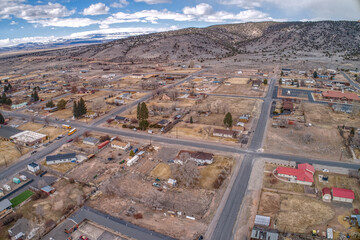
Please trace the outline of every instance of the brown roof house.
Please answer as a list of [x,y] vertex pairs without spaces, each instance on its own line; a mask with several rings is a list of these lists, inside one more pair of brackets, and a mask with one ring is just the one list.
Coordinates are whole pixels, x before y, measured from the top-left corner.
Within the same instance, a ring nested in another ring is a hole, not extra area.
[[238,136],[239,132],[234,130],[217,129],[214,129],[213,132],[213,136],[219,137],[232,138],[236,138]]

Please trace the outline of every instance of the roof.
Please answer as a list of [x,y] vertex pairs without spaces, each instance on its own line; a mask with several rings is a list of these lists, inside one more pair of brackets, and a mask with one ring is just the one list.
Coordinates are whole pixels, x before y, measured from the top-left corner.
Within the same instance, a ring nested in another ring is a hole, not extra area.
[[204,160],[212,160],[214,155],[210,153],[200,152],[193,152],[184,150],[180,150],[176,158],[179,159],[180,159],[180,156],[184,153],[189,153],[191,158],[195,159]]
[[333,197],[337,197],[351,199],[355,199],[355,196],[353,191],[349,189],[337,188],[332,188]]
[[255,220],[255,225],[269,226],[270,224],[270,217],[266,216],[258,215],[256,215]]
[[165,125],[165,124],[169,123],[169,121],[165,119],[160,120],[157,124],[161,125]]
[[10,137],[16,134],[23,132],[23,131],[16,128],[10,127],[11,126],[0,125],[0,137],[7,138],[5,139],[10,139]]
[[34,168],[39,166],[37,163],[33,162],[32,162],[28,164],[29,166]]
[[119,116],[115,116],[115,120],[122,121],[124,121],[128,118],[125,117]]
[[282,68],[282,71],[291,71],[291,69],[286,68]]
[[11,230],[11,236],[14,236],[22,232],[22,233],[27,234],[29,230],[30,226],[29,225],[29,221],[25,218],[20,218],[20,219],[16,221],[15,225],[10,229],[9,230],[9,234]]
[[87,142],[94,143],[95,144],[99,142],[99,139],[92,137],[87,137],[83,139],[83,142]]
[[283,109],[287,110],[291,110],[292,111],[294,107],[292,102],[288,101],[284,101],[283,104]]
[[112,145],[116,145],[121,147],[125,147],[129,144],[128,143],[117,140],[115,140],[111,142]]
[[213,134],[218,133],[218,134],[229,135],[233,135],[234,133],[237,134],[237,131],[232,130],[218,129],[214,129],[213,132]]
[[49,193],[54,190],[56,189],[50,186],[44,186],[46,187],[42,187],[41,190],[45,192]]
[[297,178],[295,179],[299,181],[310,182],[314,182],[313,175],[309,172],[303,169],[299,169],[284,167],[278,167],[277,166],[276,171],[279,174],[283,174],[293,176]]
[[296,168],[306,170],[311,172],[314,173],[315,173],[315,169],[314,168],[311,164],[305,163],[301,164],[298,164],[298,167]]
[[268,230],[258,229],[254,228],[251,233],[251,239],[255,239],[270,240],[278,240],[279,234],[277,232],[273,232]]
[[330,194],[331,196],[331,192],[329,188],[324,188],[323,187],[322,192],[323,197],[325,194]]
[[5,200],[0,201],[0,211],[2,211],[12,206],[11,202],[7,199],[3,199]]
[[324,97],[333,98],[339,99],[344,98],[351,100],[359,101],[360,100],[359,96],[355,93],[342,92],[336,91],[325,91],[327,92],[323,92],[322,94]]
[[12,136],[11,135],[11,139],[13,139],[17,141],[25,143],[29,143],[40,140],[46,137],[46,135],[39,133],[31,131],[25,131],[18,133]]
[[50,156],[46,156],[46,161],[53,161],[65,159],[74,158],[76,157],[76,153],[69,153],[65,154],[59,154]]

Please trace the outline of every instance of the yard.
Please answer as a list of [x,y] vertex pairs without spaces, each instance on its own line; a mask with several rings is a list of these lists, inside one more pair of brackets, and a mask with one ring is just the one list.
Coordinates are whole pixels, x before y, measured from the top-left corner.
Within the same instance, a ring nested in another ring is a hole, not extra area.
[[13,208],[19,205],[30,197],[35,193],[29,190],[25,190],[25,191],[18,195],[9,201],[13,204],[12,205]]
[[25,148],[22,150],[22,154],[17,150],[14,143],[8,141],[0,140],[0,168],[5,168],[3,167],[8,166],[19,159],[21,156],[31,151],[31,148]]

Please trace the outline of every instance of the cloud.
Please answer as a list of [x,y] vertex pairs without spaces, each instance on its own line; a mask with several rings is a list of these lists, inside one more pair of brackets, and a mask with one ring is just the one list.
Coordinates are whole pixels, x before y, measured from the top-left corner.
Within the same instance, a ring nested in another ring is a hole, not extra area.
[[212,6],[206,3],[201,3],[193,7],[185,7],[183,8],[183,12],[184,14],[197,15],[208,15],[212,13],[213,11],[213,10]]
[[33,20],[40,19],[53,18],[64,17],[69,16],[75,13],[75,10],[69,10],[64,6],[58,3],[53,3],[49,2],[47,5],[32,5],[22,4],[26,1],[22,0],[0,0],[0,19],[8,18],[12,16],[23,19],[28,21]]
[[340,20],[338,19],[347,20],[358,20],[359,16],[360,8],[360,4],[359,0],[341,0],[343,1],[335,0],[275,0],[250,0],[252,1],[244,0],[219,0],[219,4],[230,5],[235,5],[240,7],[249,9],[260,8],[264,7],[264,8],[272,10],[279,10],[285,16],[294,16],[295,14],[303,16],[308,16],[312,19],[325,20],[325,19]]
[[45,19],[29,21],[30,23],[39,24],[40,24],[45,27],[53,26],[58,27],[71,27],[73,28],[84,27],[99,23],[99,21],[94,20],[87,18],[55,18],[51,19]]
[[92,4],[87,8],[84,9],[83,14],[84,15],[100,15],[107,14],[110,8],[108,7],[103,3],[99,2],[100,3]]
[[9,39],[10,38],[4,39],[0,39],[0,48],[16,46],[16,45],[28,43],[39,43],[46,44],[60,42],[65,42],[63,41],[79,38],[92,38],[96,35],[100,35],[102,36],[97,36],[96,40],[109,40],[118,39],[138,35],[166,31],[179,29],[175,26],[172,26],[168,28],[144,28],[140,27],[134,28],[113,28],[88,31],[74,33],[66,36],[58,37],[52,36],[42,37],[44,36],[30,37],[19,38]]
[[135,2],[144,2],[151,5],[155,4],[166,3],[171,3],[171,0],[135,0]]
[[128,4],[129,6],[129,2],[126,0],[120,0],[117,2],[115,2],[111,4],[111,7],[116,8],[122,8],[127,6]]
[[10,25],[14,25],[19,24],[17,22],[13,21],[12,22],[11,20]]

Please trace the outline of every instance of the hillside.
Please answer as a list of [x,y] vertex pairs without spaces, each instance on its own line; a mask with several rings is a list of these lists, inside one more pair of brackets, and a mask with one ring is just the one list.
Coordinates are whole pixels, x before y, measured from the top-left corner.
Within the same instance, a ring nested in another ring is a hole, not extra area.
[[326,56],[338,55],[347,58],[358,59],[360,52],[360,23],[345,21],[322,21],[320,22],[287,22],[283,23],[269,22],[217,25],[204,28],[190,28],[172,31],[135,36],[96,45],[80,46],[71,48],[34,53],[34,55],[47,55],[68,56],[86,58],[104,59],[116,62],[127,61],[160,60],[182,60],[195,59],[199,61],[210,59],[222,58],[244,53],[250,54],[257,53],[282,56],[312,53],[316,52]]

